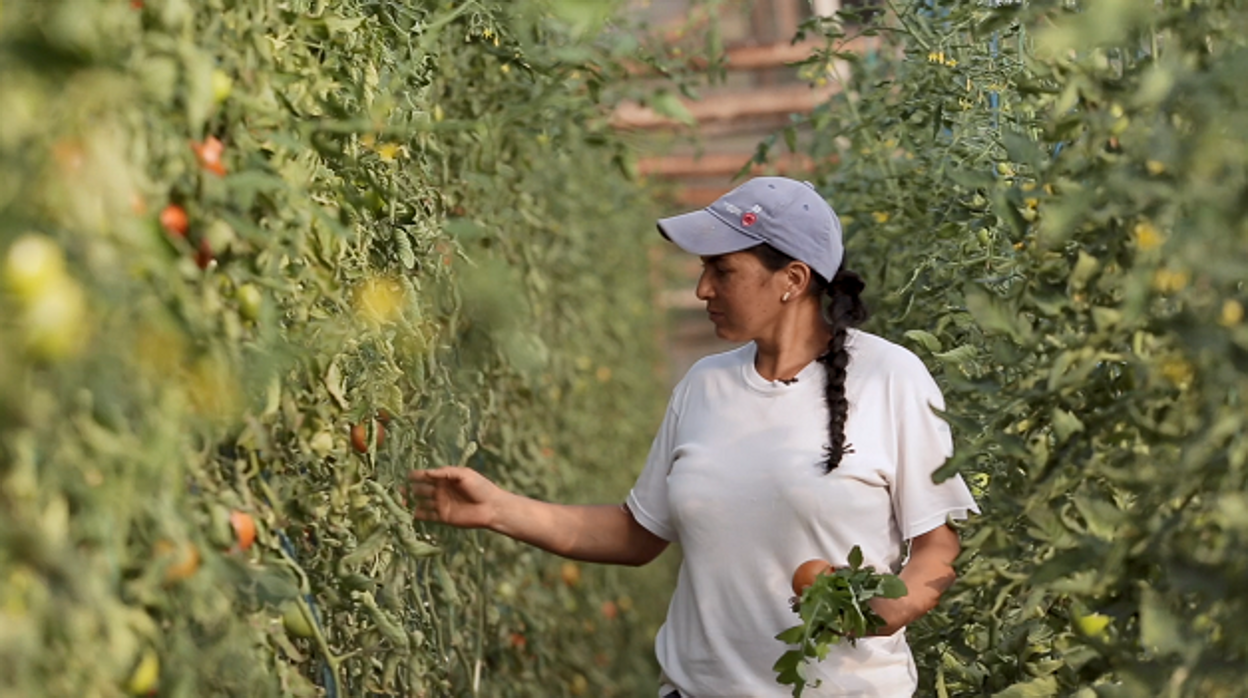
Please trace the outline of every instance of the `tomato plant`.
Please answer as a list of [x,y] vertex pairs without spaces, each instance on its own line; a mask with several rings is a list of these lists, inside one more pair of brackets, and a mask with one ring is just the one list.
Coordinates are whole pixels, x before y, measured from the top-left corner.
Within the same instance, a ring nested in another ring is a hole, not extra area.
[[577,585],[558,584],[558,562],[501,541],[414,523],[396,489],[410,468],[458,463],[483,470],[506,487],[535,496],[621,497],[629,483],[620,456],[640,463],[663,408],[655,362],[648,279],[646,235],[654,216],[649,197],[617,166],[623,143],[610,133],[595,98],[609,52],[536,4],[225,1],[5,0],[0,25],[0,242],[5,288],[0,303],[0,694],[39,696],[113,695],[157,686],[161,695],[546,695],[556,685],[595,695],[634,695],[655,676],[643,612],[604,622],[604,601],[646,593],[626,571],[585,569]]

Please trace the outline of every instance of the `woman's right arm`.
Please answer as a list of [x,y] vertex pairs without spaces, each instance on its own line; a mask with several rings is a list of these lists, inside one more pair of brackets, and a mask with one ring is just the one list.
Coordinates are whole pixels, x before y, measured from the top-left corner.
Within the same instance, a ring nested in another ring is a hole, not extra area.
[[543,502],[505,491],[472,469],[459,467],[446,467],[432,470],[414,471],[411,475],[414,515],[419,520],[439,522],[462,528],[486,528],[561,556],[581,561],[639,566],[650,562],[666,549],[668,542],[639,525],[625,505],[562,505]]

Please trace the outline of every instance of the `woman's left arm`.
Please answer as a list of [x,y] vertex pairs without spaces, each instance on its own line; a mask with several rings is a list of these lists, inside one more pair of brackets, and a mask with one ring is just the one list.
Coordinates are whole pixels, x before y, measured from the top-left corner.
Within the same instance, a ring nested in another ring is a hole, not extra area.
[[937,604],[943,592],[950,587],[957,577],[952,565],[961,550],[958,535],[949,525],[943,525],[911,540],[910,556],[899,576],[906,585],[908,591],[907,595],[897,599],[875,598],[870,601],[871,608],[885,620],[886,625],[873,634],[883,636],[890,635],[932,610]]

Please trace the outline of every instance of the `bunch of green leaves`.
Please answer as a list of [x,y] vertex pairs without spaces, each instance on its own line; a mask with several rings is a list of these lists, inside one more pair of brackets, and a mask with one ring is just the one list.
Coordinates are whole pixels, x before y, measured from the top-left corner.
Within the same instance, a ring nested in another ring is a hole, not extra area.
[[882,574],[869,567],[863,567],[863,555],[859,546],[854,546],[848,557],[848,565],[829,573],[817,575],[811,585],[804,590],[795,604],[801,623],[779,633],[775,638],[788,645],[797,645],[782,654],[773,666],[779,684],[793,686],[793,696],[800,696],[808,685],[806,668],[809,660],[823,661],[833,647],[843,642],[856,643],[858,638],[864,637],[883,627],[886,623],[869,605],[870,600],[877,597],[891,599],[900,598],[908,593],[905,584],[898,576],[886,573]]

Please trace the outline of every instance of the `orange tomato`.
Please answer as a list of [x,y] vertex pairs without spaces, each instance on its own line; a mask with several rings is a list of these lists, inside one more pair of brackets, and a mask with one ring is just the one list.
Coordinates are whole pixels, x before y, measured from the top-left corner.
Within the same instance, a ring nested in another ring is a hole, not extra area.
[[365,453],[368,451],[367,428],[364,423],[359,423],[354,425],[350,429],[350,438],[353,449],[359,453]]
[[237,541],[237,549],[241,551],[245,551],[249,549],[254,542],[256,537],[256,526],[254,518],[248,513],[239,510],[235,510],[230,512],[230,522]]
[[[362,422],[352,426],[350,430],[350,438],[352,446],[357,453],[364,453],[368,452],[367,424]],[[376,446],[380,448],[384,442],[386,431],[385,425],[389,420],[389,415],[383,411],[386,417],[384,420],[380,418],[382,413],[379,413],[378,419],[374,420],[375,440]]]
[[226,169],[221,159],[224,149],[224,144],[214,136],[210,136],[201,143],[192,142],[191,146],[202,168],[218,176],[226,175]]
[[159,218],[161,226],[169,235],[180,238],[184,238],[189,230],[189,218],[186,212],[182,207],[175,204],[168,204],[161,212]]
[[164,571],[164,583],[169,584],[191,577],[198,569],[201,562],[200,553],[194,544],[188,543],[180,549],[173,542],[166,540],[158,540],[154,546],[154,551],[157,558],[168,556],[177,556]]
[[818,575],[834,573],[835,569],[829,562],[821,559],[811,559],[798,566],[792,578],[792,588],[795,595],[800,596],[806,588],[813,584]]
[[561,564],[560,575],[561,579],[566,586],[572,587],[578,585],[581,579],[581,571],[579,566],[574,562],[568,561]]
[[619,610],[616,603],[610,600],[606,600],[601,604],[600,611],[605,618],[609,620],[617,619]]

